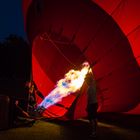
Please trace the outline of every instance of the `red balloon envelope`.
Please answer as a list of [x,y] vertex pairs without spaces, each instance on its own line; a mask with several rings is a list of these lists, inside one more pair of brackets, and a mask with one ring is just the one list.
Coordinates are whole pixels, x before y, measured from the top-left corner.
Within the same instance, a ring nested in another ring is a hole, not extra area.
[[[139,86],[140,80],[140,51],[138,38],[140,38],[140,19],[138,16],[140,12],[139,6],[140,2],[139,0],[129,0],[125,1],[111,0],[106,1],[92,0],[50,0],[39,0],[33,1],[23,0],[23,7],[26,29],[29,41],[32,43],[32,58],[33,78],[39,89],[44,95],[48,95],[51,90],[52,90],[59,79],[63,78],[64,74],[72,68],[77,69],[84,61],[88,61],[90,63],[97,82],[97,91],[99,106],[98,112],[125,112],[131,110],[136,107],[133,113],[140,114],[140,109],[138,105],[140,102],[140,90]],[[45,115],[49,117],[60,117],[67,113],[68,114],[72,114],[73,119],[86,116],[85,107],[86,109],[86,97],[84,86],[78,95],[78,93],[72,94],[64,98],[58,105],[54,105],[47,109]],[[42,102],[38,99],[38,103]]]

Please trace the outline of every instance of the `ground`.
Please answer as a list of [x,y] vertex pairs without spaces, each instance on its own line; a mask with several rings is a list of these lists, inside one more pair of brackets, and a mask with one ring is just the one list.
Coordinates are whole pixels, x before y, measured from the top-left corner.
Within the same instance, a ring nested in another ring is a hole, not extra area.
[[[27,127],[11,128],[13,129],[4,130],[0,131],[0,140],[51,140],[88,140],[89,138],[89,128],[88,121],[85,119],[78,119],[80,120],[67,121],[53,120],[49,121],[45,120],[37,120],[33,126]],[[107,139],[108,140],[139,140],[140,138],[140,116],[136,116],[120,115],[108,114],[110,115],[100,115],[98,120],[97,137],[96,139],[99,140]]]

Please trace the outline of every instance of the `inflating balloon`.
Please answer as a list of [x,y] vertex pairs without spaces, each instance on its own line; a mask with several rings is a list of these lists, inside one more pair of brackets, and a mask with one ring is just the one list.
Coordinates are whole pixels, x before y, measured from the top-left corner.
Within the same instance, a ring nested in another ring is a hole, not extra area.
[[[140,19],[138,15],[140,14],[140,7],[139,9],[140,1],[138,0],[108,0],[104,1],[94,0],[37,0],[23,0],[23,7],[25,26],[28,38],[32,46],[32,70],[33,78],[41,92],[46,96],[52,91],[56,82],[60,79],[71,69],[78,69],[81,64],[85,61],[89,62],[96,80],[97,86],[97,93],[99,105],[98,112],[128,112],[140,114],[140,109],[139,105],[140,101],[140,90],[139,86],[140,80],[140,44],[139,40],[140,36]],[[73,117],[77,118],[86,116],[86,91],[84,87],[79,94],[72,94],[63,98],[61,102],[46,109],[46,117],[57,117],[65,115],[66,112],[73,111]],[[40,99],[37,103],[41,103]]]

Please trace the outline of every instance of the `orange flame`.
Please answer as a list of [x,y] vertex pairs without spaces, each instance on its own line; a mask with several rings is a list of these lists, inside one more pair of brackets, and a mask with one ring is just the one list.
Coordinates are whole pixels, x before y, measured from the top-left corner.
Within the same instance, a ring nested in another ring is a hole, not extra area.
[[88,62],[84,62],[82,65],[82,69],[80,70],[75,70],[73,69],[69,71],[69,72],[65,74],[64,78],[59,80],[57,83],[56,87],[52,90],[38,106],[40,107],[47,108],[56,103],[62,100],[62,98],[68,96],[68,95],[77,91],[80,90],[80,89],[82,86],[87,73],[89,72],[90,68],[89,64]]

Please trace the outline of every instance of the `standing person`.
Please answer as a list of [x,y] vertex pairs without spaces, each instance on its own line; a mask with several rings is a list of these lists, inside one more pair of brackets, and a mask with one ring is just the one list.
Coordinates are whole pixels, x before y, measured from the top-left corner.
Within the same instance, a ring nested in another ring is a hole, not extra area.
[[94,77],[93,79],[93,75],[91,72],[87,74],[86,79],[85,79],[88,86],[87,93],[87,110],[86,110],[88,114],[88,118],[90,123],[91,129],[91,137],[96,137],[96,133],[97,121],[97,110],[98,106],[96,92],[96,85]]
[[31,82],[27,82],[26,86],[28,94],[29,94],[28,97],[28,112],[31,116],[35,116],[35,111],[37,107],[37,104],[36,95],[40,97],[42,99],[44,99],[44,97],[42,93],[38,90],[37,86],[34,81],[29,81]]
[[31,115],[36,107],[36,102],[35,91],[37,88],[33,81],[29,81],[31,82],[27,82],[26,86],[28,95],[28,109],[27,109],[29,114]]

